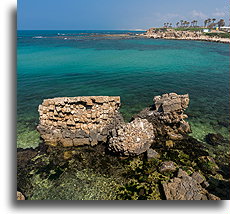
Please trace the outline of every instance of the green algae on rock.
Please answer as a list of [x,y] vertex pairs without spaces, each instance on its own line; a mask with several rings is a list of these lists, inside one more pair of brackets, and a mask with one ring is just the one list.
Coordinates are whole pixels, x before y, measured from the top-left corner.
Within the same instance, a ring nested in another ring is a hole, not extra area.
[[114,179],[99,174],[95,174],[95,173],[87,169],[80,171],[67,171],[62,174],[59,179],[55,180],[51,180],[47,178],[43,180],[38,174],[32,177],[31,182],[33,186],[33,191],[32,195],[27,199],[32,200],[114,200],[116,196],[114,190],[117,184]]
[[41,143],[40,136],[39,132],[36,130],[31,130],[31,128],[27,127],[26,127],[22,125],[20,126],[18,123],[17,128],[17,148],[24,148],[22,149],[30,148],[34,148],[38,147],[39,143]]

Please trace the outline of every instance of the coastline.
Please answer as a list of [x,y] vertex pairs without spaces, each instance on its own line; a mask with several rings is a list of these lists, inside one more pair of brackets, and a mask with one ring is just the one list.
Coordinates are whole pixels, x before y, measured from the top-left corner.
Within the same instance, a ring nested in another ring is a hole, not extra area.
[[224,38],[217,36],[212,36],[214,37],[205,34],[199,30],[200,31],[193,31],[185,30],[179,31],[175,29],[171,28],[161,28],[163,29],[149,28],[146,33],[142,34],[142,36],[149,38],[159,39],[178,40],[185,40],[204,41],[211,42],[226,43],[230,43],[230,38]]
[[228,33],[228,38],[223,38],[220,36],[219,35],[221,35],[221,31],[218,35],[218,36],[213,36],[213,37],[206,34],[200,30],[193,31],[185,30],[187,29],[178,31],[177,29],[169,28],[163,28],[159,29],[153,28],[149,28],[145,34],[142,34],[142,36],[145,36],[149,38],[153,38],[155,39],[159,38],[164,39],[183,40],[205,41],[209,42],[230,43],[230,40],[229,35]]
[[[156,37],[155,35],[139,34],[132,35],[126,34],[106,34],[102,35],[93,35],[89,37],[108,38],[118,38],[122,39],[137,38],[142,38],[157,39],[174,40],[186,40],[197,41],[214,42],[219,43],[223,43],[227,44],[230,43],[230,38],[220,38],[203,36],[199,37],[183,37],[179,38],[171,37],[165,37],[159,36],[161,37]],[[57,37],[51,37],[53,38],[57,38],[66,40],[67,39],[76,39],[72,36],[61,36]]]
[[97,39],[95,38],[101,39],[99,38],[114,39],[112,38],[121,39],[129,39],[142,38],[155,39],[176,40],[181,40],[202,41],[209,42],[226,43],[224,44],[230,43],[230,38],[211,37],[203,34],[204,33],[198,32],[180,31],[176,31],[173,29],[168,29],[158,30],[158,29],[154,31],[153,32],[151,28],[144,32],[128,32],[130,33],[124,32],[117,33],[109,32],[100,34],[96,33],[75,33],[63,34],[57,33],[57,35],[51,35],[45,36],[41,34],[40,36],[35,35],[31,38],[36,39],[52,39],[73,40],[79,40],[87,38],[92,38]]
[[221,38],[205,37],[206,36],[198,38],[194,37],[180,38],[170,37],[156,38],[153,36],[145,35],[141,35],[144,37],[145,37],[153,39],[158,39],[173,40],[185,40],[200,41],[210,42],[223,43],[228,44],[230,43],[230,39],[226,38]]

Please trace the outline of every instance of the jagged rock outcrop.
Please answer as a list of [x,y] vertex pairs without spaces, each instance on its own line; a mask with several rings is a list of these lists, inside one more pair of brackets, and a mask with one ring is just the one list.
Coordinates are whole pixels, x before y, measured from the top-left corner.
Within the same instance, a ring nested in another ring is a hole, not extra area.
[[98,96],[87,96],[85,97],[66,97],[50,99],[45,99],[39,107],[40,122],[37,128],[45,142],[50,145],[55,146],[59,144],[65,147],[73,146],[90,145],[94,146],[100,142],[106,142],[110,131],[120,123],[123,119],[119,113],[118,110],[120,106],[120,97]]
[[180,169],[179,169],[177,177],[176,177],[172,179],[167,183],[163,183],[163,187],[165,195],[167,200],[220,200],[220,198],[212,194],[211,194],[205,189],[201,186],[205,181],[205,180],[199,173],[195,172],[190,176],[184,171]]
[[139,118],[146,119],[153,124],[155,136],[163,136],[168,138],[172,140],[178,140],[182,139],[184,134],[190,133],[190,127],[188,123],[184,119],[188,117],[184,112],[188,106],[189,102],[189,98],[188,94],[182,95],[178,95],[175,93],[170,93],[168,94],[164,94],[161,96],[155,96],[153,100],[154,103],[153,106],[145,109],[135,116],[134,118]]
[[116,153],[118,153],[124,155],[138,155],[148,150],[151,145],[154,139],[153,128],[152,124],[150,123],[145,119],[136,118],[136,119],[129,123],[125,124],[123,124],[117,128],[113,130],[112,135],[112,136],[109,141],[109,149]]

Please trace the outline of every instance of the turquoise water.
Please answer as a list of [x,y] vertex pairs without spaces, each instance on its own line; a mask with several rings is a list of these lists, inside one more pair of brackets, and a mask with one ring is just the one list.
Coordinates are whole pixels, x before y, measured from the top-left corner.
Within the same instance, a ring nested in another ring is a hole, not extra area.
[[194,41],[158,40],[139,38],[133,38],[99,37],[105,33],[123,33],[119,31],[111,31],[107,32],[99,31],[95,32],[91,31],[18,31],[17,68],[17,81],[18,143],[21,148],[23,143],[29,145],[39,141],[35,128],[38,121],[38,115],[37,108],[43,99],[64,96],[103,95],[121,95],[122,105],[121,112],[128,121],[131,116],[152,103],[153,96],[169,92],[175,92],[179,94],[189,93],[191,102],[187,111],[193,132],[193,136],[202,140],[207,133],[218,132],[228,137],[229,107],[229,45],[225,44]]

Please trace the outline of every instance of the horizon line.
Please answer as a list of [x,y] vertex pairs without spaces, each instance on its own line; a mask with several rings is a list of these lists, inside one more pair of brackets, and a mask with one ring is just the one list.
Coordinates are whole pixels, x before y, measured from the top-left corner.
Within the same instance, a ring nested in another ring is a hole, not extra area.
[[58,31],[56,30],[81,30],[96,31],[107,31],[111,30],[124,31],[146,31],[146,29],[17,29],[17,31],[22,30],[29,30],[27,31],[32,30],[50,30],[50,31],[54,30]]

